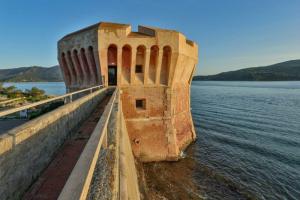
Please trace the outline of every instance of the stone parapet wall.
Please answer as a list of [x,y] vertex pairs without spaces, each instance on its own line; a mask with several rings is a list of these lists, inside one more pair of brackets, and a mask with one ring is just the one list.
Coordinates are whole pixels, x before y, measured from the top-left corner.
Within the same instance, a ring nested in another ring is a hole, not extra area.
[[140,196],[135,159],[132,150],[122,109],[120,96],[119,95],[113,106],[107,128],[107,148],[101,148],[95,169],[93,173],[93,176],[89,190],[87,199],[92,200],[113,199],[111,200],[122,199],[130,199],[139,200]]
[[136,166],[131,144],[129,137],[122,106],[120,101],[119,112],[119,118],[118,125],[120,144],[120,154],[119,152],[120,160],[120,190],[119,192],[121,197],[125,199],[132,199],[139,200],[140,198],[140,194],[138,182]]
[[0,199],[19,199],[26,190],[47,166],[53,157],[55,153],[63,143],[67,137],[71,135],[73,129],[77,127],[93,110],[98,103],[105,97],[109,89],[104,88],[61,107],[55,110],[15,128],[0,136]]

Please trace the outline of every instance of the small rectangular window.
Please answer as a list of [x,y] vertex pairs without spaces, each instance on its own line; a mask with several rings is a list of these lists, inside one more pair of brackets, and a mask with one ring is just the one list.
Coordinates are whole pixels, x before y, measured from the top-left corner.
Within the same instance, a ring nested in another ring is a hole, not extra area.
[[136,109],[146,110],[146,99],[136,99]]
[[143,66],[141,65],[136,65],[135,69],[135,73],[143,73]]

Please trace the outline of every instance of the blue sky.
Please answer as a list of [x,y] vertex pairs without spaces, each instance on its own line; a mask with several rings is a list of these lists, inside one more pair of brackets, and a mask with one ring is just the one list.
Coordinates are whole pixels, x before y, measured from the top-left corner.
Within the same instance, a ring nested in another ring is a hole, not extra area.
[[68,33],[100,21],[108,21],[132,24],[135,31],[138,24],[174,29],[181,31],[190,39],[196,41],[199,45],[199,62],[196,74],[211,74],[248,67],[266,65],[292,59],[300,59],[300,0],[294,0],[206,0],[171,0],[149,0],[145,1],[137,0],[108,0],[104,1],[96,0],[87,0],[83,1],[69,0],[0,0],[0,68],[7,68],[36,65],[47,66],[57,65],[56,45],[58,40],[63,36]]

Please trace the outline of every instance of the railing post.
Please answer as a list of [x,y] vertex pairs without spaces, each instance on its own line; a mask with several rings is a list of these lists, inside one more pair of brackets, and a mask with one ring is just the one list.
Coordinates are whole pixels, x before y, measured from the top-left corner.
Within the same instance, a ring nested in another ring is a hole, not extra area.
[[102,86],[105,85],[105,76],[103,74],[102,79]]
[[108,133],[107,127],[106,125],[104,132],[104,135],[102,143],[102,147],[106,149],[108,145],[107,136],[107,131]]
[[72,93],[70,96],[70,104],[72,101]]

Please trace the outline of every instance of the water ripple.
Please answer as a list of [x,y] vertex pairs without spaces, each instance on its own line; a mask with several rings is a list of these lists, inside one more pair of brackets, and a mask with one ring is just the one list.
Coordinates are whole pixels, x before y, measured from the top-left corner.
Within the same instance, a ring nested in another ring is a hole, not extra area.
[[[262,83],[254,82],[195,82],[192,88],[192,113],[195,127],[199,138],[196,143],[195,157],[200,166],[195,173],[200,187],[205,188],[207,199],[232,199],[232,195],[236,193],[235,199],[299,199],[300,193],[300,82]],[[229,196],[218,190],[224,186],[228,188]]]

